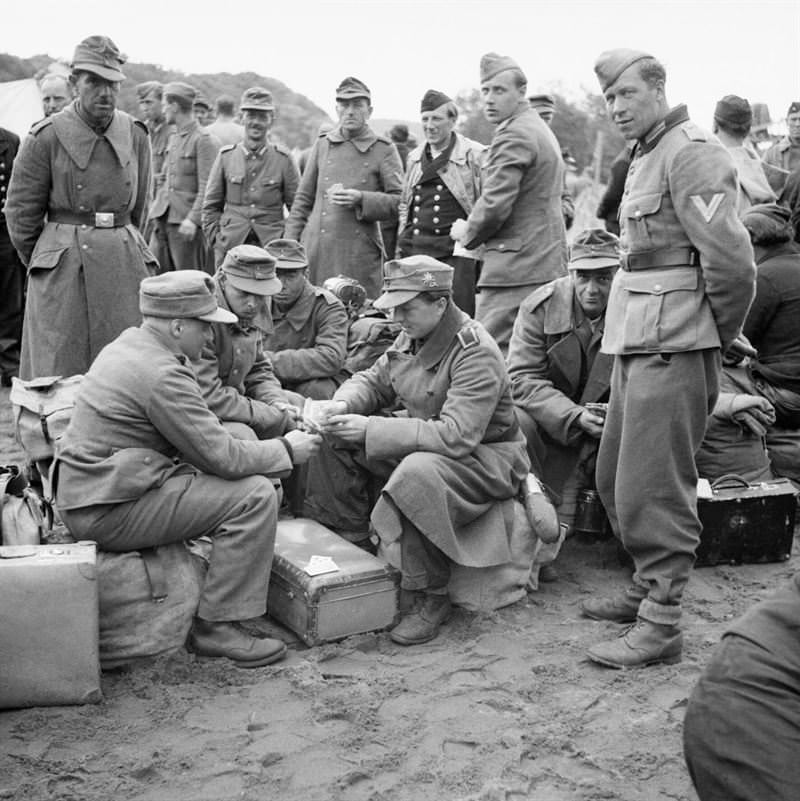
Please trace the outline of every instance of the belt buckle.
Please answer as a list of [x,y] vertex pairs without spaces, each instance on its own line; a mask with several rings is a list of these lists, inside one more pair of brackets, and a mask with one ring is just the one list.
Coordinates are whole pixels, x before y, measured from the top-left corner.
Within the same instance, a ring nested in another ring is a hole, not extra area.
[[115,227],[115,217],[114,213],[98,212],[95,215],[95,227],[100,228],[111,228]]

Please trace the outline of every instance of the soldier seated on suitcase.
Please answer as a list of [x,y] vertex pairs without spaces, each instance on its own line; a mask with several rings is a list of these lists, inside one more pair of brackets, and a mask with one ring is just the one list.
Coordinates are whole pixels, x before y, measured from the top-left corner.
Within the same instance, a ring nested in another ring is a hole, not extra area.
[[213,539],[213,551],[188,646],[200,656],[227,657],[242,668],[268,664],[284,656],[285,644],[273,639],[252,637],[238,623],[264,614],[277,524],[278,501],[270,477],[287,474],[295,464],[306,462],[319,445],[319,437],[295,429],[283,437],[261,441],[233,438],[206,404],[190,363],[198,359],[214,323],[235,323],[235,315],[217,305],[212,277],[199,271],[185,270],[143,279],[140,291],[141,326],[129,328],[101,351],[83,380],[70,424],[62,439],[56,463],[58,474],[56,501],[61,517],[75,539],[93,539],[104,550],[124,552],[208,535]]
[[258,245],[238,245],[228,251],[214,278],[216,300],[219,307],[232,312],[238,319],[231,323],[212,323],[210,337],[203,348],[201,357],[193,366],[202,392],[208,406],[235,436],[262,439],[280,435],[293,426],[298,411],[276,377],[270,359],[264,351],[263,341],[272,329],[270,298],[281,290],[281,282],[276,278],[275,258]]
[[272,330],[265,338],[264,346],[272,362],[275,374],[283,388],[306,398],[321,400],[330,398],[341,381],[340,372],[343,367],[347,350],[348,317],[344,305],[333,293],[323,288],[314,286],[308,280],[308,261],[304,247],[297,240],[277,239],[267,243],[266,249],[277,261],[277,276],[284,287],[271,298]]
[[573,525],[577,492],[583,488],[593,488],[595,459],[604,421],[602,407],[595,405],[608,400],[612,358],[600,352],[606,308],[613,278],[619,264],[618,238],[602,229],[591,229],[579,233],[571,248],[568,275],[538,288],[523,301],[514,326],[507,361],[515,410],[526,439],[532,464],[542,467],[538,473],[549,488],[562,499],[557,512],[562,523]]
[[[515,419],[504,361],[497,345],[482,326],[460,311],[451,299],[453,268],[429,257],[418,255],[386,263],[382,296],[374,304],[380,309],[391,309],[403,332],[373,366],[347,380],[328,402],[322,402],[318,421],[326,436],[319,457],[310,462],[306,515],[334,528],[367,530],[370,520],[378,536],[387,544],[399,540],[402,559],[402,588],[416,592],[415,603],[389,635],[404,646],[433,639],[452,609],[447,593],[451,562],[480,567],[510,562],[510,521],[504,518],[501,501],[515,497],[529,470],[524,438]],[[373,475],[385,480],[370,514],[369,480]],[[399,409],[389,417],[381,414],[388,408]]]

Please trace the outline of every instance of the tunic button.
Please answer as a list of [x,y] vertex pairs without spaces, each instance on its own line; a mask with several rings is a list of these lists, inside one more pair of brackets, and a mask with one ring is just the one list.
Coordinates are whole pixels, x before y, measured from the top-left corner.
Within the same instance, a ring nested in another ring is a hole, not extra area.
[[88,246],[87,244],[83,244],[81,249],[88,250]]
[[414,209],[414,213],[419,213],[420,209],[420,206],[415,206]]
[[434,224],[438,224],[439,223],[439,219],[438,217],[434,217],[432,221],[433,221]]
[[146,464],[150,464],[151,462],[151,457],[147,456],[145,458],[144,456],[143,462]]
[[434,201],[438,201],[440,200],[440,196],[437,194],[438,195],[434,195]]
[[324,234],[326,231],[325,229],[321,229],[321,231],[320,232]]
[[414,229],[413,231],[413,235],[419,235],[420,232],[419,229]]
[[661,291],[662,287],[663,286],[659,284],[655,284],[653,288],[655,292]]
[[236,351],[237,354],[241,354],[241,348],[237,348]]
[[77,189],[79,190],[83,189],[83,185],[81,184],[77,184]]
[[635,216],[637,219],[641,217],[641,211],[636,209]]
[[82,224],[81,226],[82,230],[86,230],[87,229],[87,225],[86,224]]
[[433,207],[433,211],[436,212],[437,212],[440,210],[440,206],[438,205],[434,205]]
[[435,234],[440,234],[440,229],[436,228],[435,230]]
[[502,242],[498,247],[499,250],[504,250],[505,246]]
[[322,214],[322,216],[326,216],[327,214],[327,212],[323,211]]
[[252,208],[256,207],[254,206],[256,205],[251,203],[250,206]]
[[436,187],[437,191],[442,191],[443,187],[441,184],[438,184]]
[[418,216],[413,218],[413,223],[416,224],[419,222]]
[[422,202],[421,201],[421,197],[420,195],[416,195],[414,199],[416,203]]

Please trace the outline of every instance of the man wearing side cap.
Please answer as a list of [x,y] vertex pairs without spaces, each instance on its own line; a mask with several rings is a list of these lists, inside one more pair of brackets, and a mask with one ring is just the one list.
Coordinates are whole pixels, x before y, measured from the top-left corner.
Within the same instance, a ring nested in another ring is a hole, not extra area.
[[221,264],[228,249],[243,244],[265,246],[268,241],[282,237],[284,226],[284,209],[290,209],[294,200],[299,180],[299,173],[287,148],[279,144],[272,145],[267,139],[274,117],[275,110],[271,93],[262,87],[251,87],[243,93],[240,105],[244,127],[244,141],[223,147],[217,156],[210,173],[202,206],[203,229],[207,240],[214,249],[216,264]]
[[322,285],[326,279],[342,274],[355,279],[365,287],[368,297],[375,298],[380,291],[382,266],[386,256],[379,223],[396,213],[402,186],[402,167],[397,149],[388,138],[375,134],[367,124],[372,111],[370,89],[356,77],[346,77],[336,90],[336,107],[340,122],[335,129],[319,136],[308,159],[292,209],[286,223],[284,237],[302,242],[308,255],[311,284]]
[[[529,104],[539,115],[542,120],[552,129],[553,122],[555,115],[555,97],[548,93],[529,95],[528,100]],[[566,229],[570,229],[573,223],[575,215],[575,206],[574,201],[567,187],[567,174],[565,170],[561,200],[562,212]],[[562,159],[566,152],[562,151]],[[568,162],[565,157],[565,164]],[[572,163],[574,168],[574,159]]]
[[271,299],[272,330],[265,336],[264,347],[272,363],[276,377],[285,389],[315,400],[329,399],[341,382],[340,374],[345,362],[349,320],[343,304],[331,291],[312,285],[308,280],[308,260],[303,246],[295,240],[277,239],[267,243],[266,249],[276,261],[277,276],[283,287]]
[[21,378],[84,373],[100,350],[124,329],[140,321],[137,298],[140,280],[156,271],[157,266],[137,226],[144,224],[150,185],[150,149],[145,125],[115,108],[125,57],[107,36],[90,36],[75,47],[71,78],[78,97],[69,107],[35,125],[25,140],[16,161],[5,210],[10,237],[29,273],[20,372]]
[[787,135],[768,149],[763,157],[764,163],[775,168],[768,176],[773,189],[780,194],[789,175],[800,170],[800,101],[793,101],[787,111],[786,121],[788,130]]
[[251,637],[238,623],[264,614],[277,520],[278,501],[270,477],[288,473],[294,465],[306,461],[316,449],[319,437],[293,430],[284,437],[262,441],[232,437],[205,402],[190,363],[197,360],[210,334],[210,325],[236,322],[235,315],[217,306],[212,277],[190,269],[144,279],[140,289],[141,326],[128,329],[102,351],[83,380],[69,427],[62,438],[58,461],[57,504],[63,520],[76,539],[93,539],[105,550],[122,552],[209,535],[215,543],[188,646],[199,655],[230,658],[238,667],[255,667],[273,662],[286,652],[281,641]]
[[621,268],[615,276],[608,304],[602,348],[614,357],[610,401],[598,455],[597,486],[613,528],[635,564],[633,585],[613,597],[587,600],[583,612],[593,619],[635,623],[622,637],[591,647],[588,658],[615,669],[681,660],[681,600],[693,562],[701,528],[696,509],[697,472],[694,459],[718,394],[721,355],[737,338],[753,295],[755,271],[752,246],[737,213],[738,188],[733,160],[719,141],[690,122],[686,106],[669,107],[665,94],[666,71],[657,60],[639,50],[615,50],[602,53],[594,66],[612,118],[625,138],[636,143],[620,209]]
[[422,98],[420,109],[422,126],[426,142],[409,152],[407,169],[400,203],[397,258],[420,254],[428,255],[454,267],[453,299],[457,306],[473,317],[479,253],[470,253],[462,248],[456,256],[455,244],[449,235],[451,225],[455,220],[469,215],[481,190],[481,170],[486,147],[454,131],[458,116],[458,109],[450,97],[437,90],[428,90]]
[[263,340],[272,328],[269,299],[281,290],[281,283],[275,275],[275,259],[262,248],[251,245],[240,245],[231,249],[214,277],[215,291],[218,306],[235,314],[238,319],[230,323],[215,322],[211,328],[211,337],[204,347],[200,358],[193,366],[206,403],[228,429],[238,436],[264,439],[282,434],[291,426],[287,400],[263,346]]
[[527,79],[517,63],[508,57],[489,52],[481,59],[480,74],[485,117],[497,126],[486,160],[481,193],[466,221],[458,219],[451,228],[451,237],[470,250],[484,245],[484,253],[476,300],[476,319],[483,323],[505,354],[520,303],[535,287],[566,274],[566,235],[561,206],[565,167],[557,140],[549,128],[529,105],[526,97]]
[[192,113],[192,104],[197,93],[192,86],[177,81],[164,85],[165,115],[167,123],[176,127],[170,137],[162,170],[157,179],[159,186],[157,196],[151,208],[151,216],[158,220],[159,237],[165,246],[161,266],[162,271],[185,269],[202,269],[212,273],[212,266],[207,263],[207,248],[201,225],[201,211],[207,180],[219,148],[217,140],[200,127]]
[[211,104],[203,94],[198,92],[196,95],[192,105],[192,113],[194,118],[201,128],[205,127],[212,121],[211,108]]
[[[488,566],[508,562],[510,525],[499,502],[515,497],[529,468],[524,439],[516,422],[505,365],[498,348],[488,333],[453,304],[451,294],[453,268],[420,254],[385,264],[384,291],[375,304],[379,309],[390,309],[404,331],[371,368],[350,378],[325,405],[321,426],[332,438],[309,465],[307,513],[324,523],[349,530],[356,523],[366,530],[370,524],[386,544],[399,540],[402,553],[402,587],[415,593],[415,603],[389,635],[394,641],[408,646],[433,639],[451,611],[447,590],[451,561],[472,566]],[[346,498],[336,476],[342,468],[363,476],[362,490]],[[369,498],[368,477],[376,477],[386,481],[377,497]],[[380,416],[381,410],[399,405],[396,415]]]
[[558,510],[560,522],[572,526],[578,489],[595,487],[594,466],[604,420],[602,411],[596,404],[608,402],[612,357],[600,351],[606,307],[613,277],[619,265],[619,243],[617,237],[601,229],[591,229],[578,234],[571,248],[568,276],[560,278],[534,291],[521,305],[509,346],[508,367],[515,407],[527,442],[532,464],[542,466],[539,474],[546,485],[562,499]]
[[769,185],[763,163],[748,140],[753,118],[751,106],[747,100],[734,95],[725,95],[715,106],[713,132],[730,153],[736,166],[740,194],[738,207],[740,214],[752,205],[772,202],[777,198]]

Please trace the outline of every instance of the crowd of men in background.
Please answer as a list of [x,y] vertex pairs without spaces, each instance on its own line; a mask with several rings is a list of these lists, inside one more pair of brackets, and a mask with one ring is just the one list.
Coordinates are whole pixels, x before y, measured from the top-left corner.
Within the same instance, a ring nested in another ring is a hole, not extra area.
[[[372,94],[363,80],[346,76],[335,89],[337,123],[324,128],[300,162],[269,134],[278,110],[269,89],[253,85],[239,99],[216,98],[216,119],[209,123],[210,102],[187,82],[145,83],[136,87],[143,123],[115,109],[124,58],[108,37],[93,36],[77,46],[69,80],[49,76],[41,83],[45,116],[23,143],[3,130],[0,147],[3,378],[88,374],[61,457],[60,509],[71,531],[111,549],[135,548],[204,533],[229,535],[215,551],[191,643],[196,651],[253,667],[282,657],[282,643],[246,634],[231,623],[264,613],[272,540],[253,543],[253,528],[274,530],[278,506],[274,477],[281,477],[292,509],[315,516],[364,548],[374,539],[402,544],[403,587],[417,596],[390,637],[404,646],[435,638],[451,611],[446,589],[450,562],[489,567],[510,557],[503,519],[502,504],[517,496],[540,523],[542,510],[528,469],[549,488],[565,532],[571,531],[579,491],[596,491],[635,569],[629,587],[582,605],[590,619],[633,624],[621,636],[589,648],[589,659],[616,668],[676,662],[682,655],[681,602],[701,532],[696,506],[697,471],[712,479],[731,471],[761,480],[781,475],[800,480],[800,101],[787,109],[788,135],[760,156],[749,139],[753,110],[744,98],[728,94],[716,104],[712,134],[693,124],[685,106],[667,103],[665,68],[647,52],[619,49],[600,54],[594,68],[611,116],[628,143],[615,162],[598,214],[607,225],[577,232],[569,249],[566,236],[575,208],[565,188],[565,159],[552,129],[553,97],[529,94],[527,77],[514,59],[489,52],[479,63],[484,115],[497,129],[488,147],[460,134],[454,100],[440,88],[421,92],[422,143],[415,145],[400,127],[387,137],[371,129]],[[367,371],[347,369],[358,321],[384,319],[398,337]],[[136,444],[160,455],[134,471]],[[314,427],[300,414],[309,400],[322,404]],[[192,478],[174,466],[173,452],[201,471]],[[707,761],[692,776],[710,782]]]

